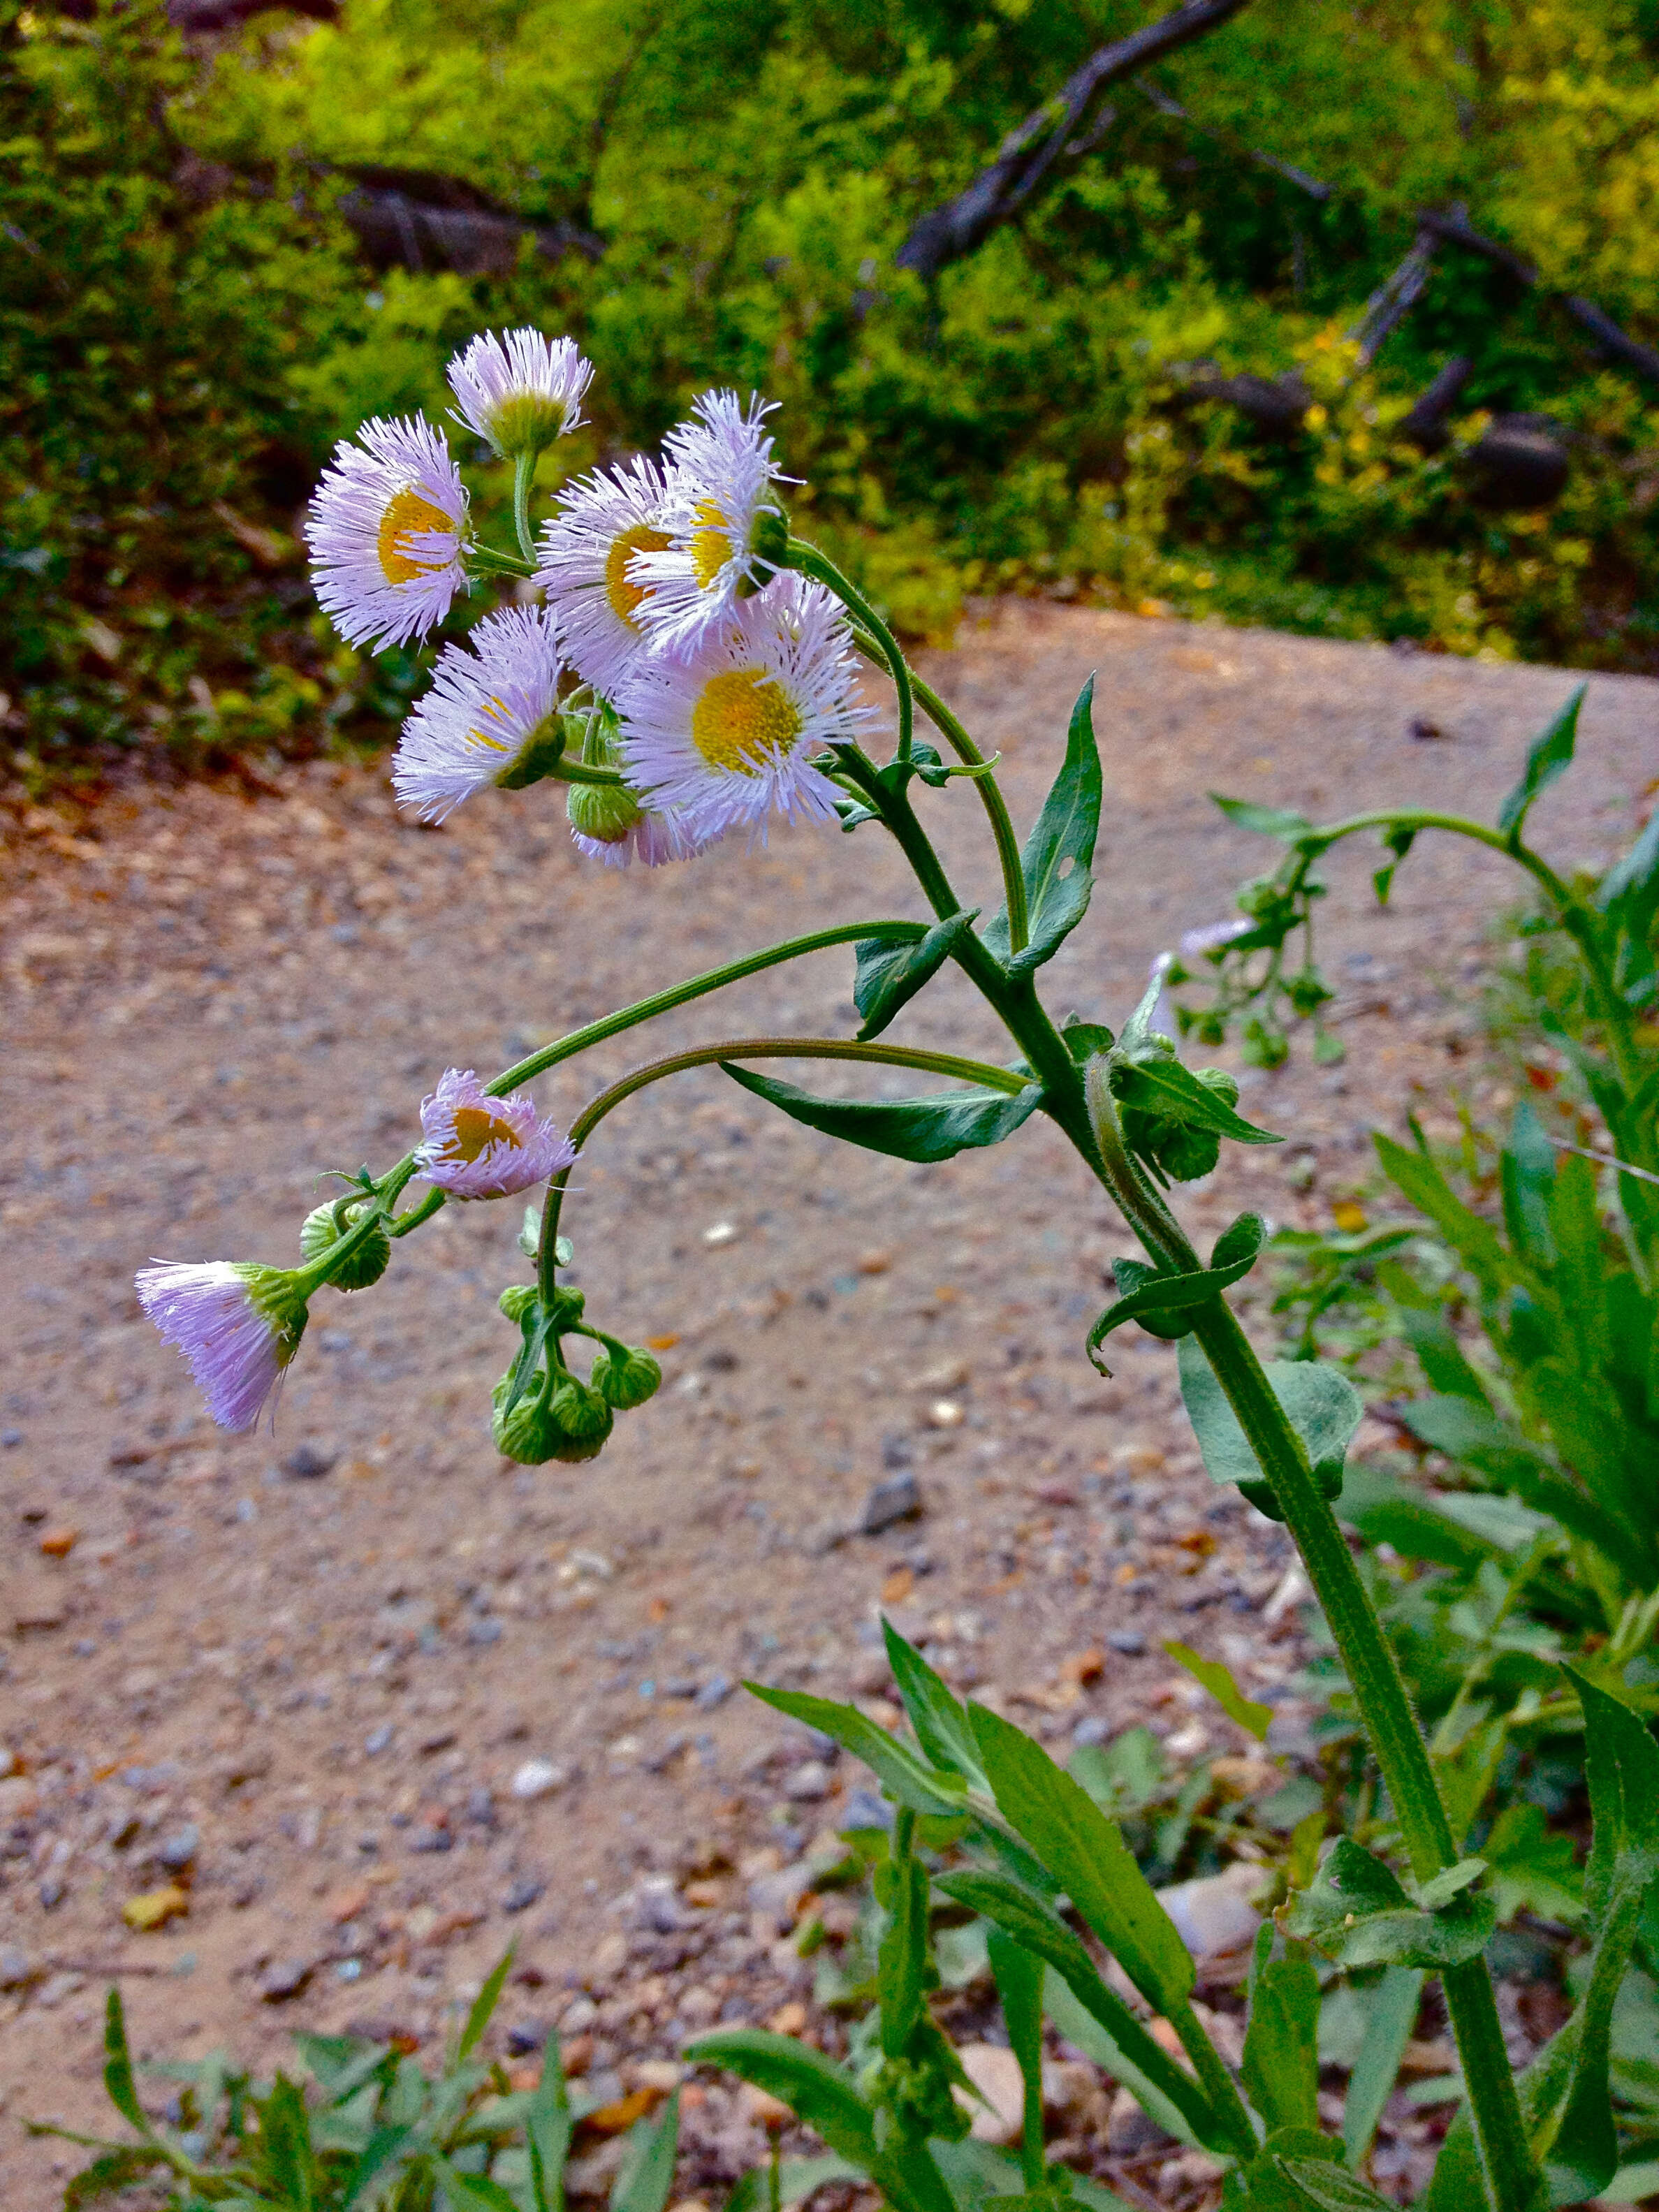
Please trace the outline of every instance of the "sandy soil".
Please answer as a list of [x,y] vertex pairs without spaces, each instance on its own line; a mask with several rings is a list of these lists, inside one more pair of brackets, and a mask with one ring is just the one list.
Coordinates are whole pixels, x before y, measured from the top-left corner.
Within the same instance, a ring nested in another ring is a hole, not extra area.
[[[283,1395],[276,1437],[220,1437],[133,1302],[131,1272],[149,1256],[287,1256],[326,1166],[390,1163],[412,1139],[417,1101],[447,1065],[494,1068],[616,1004],[821,918],[920,910],[874,832],[799,834],[644,878],[580,864],[547,788],[471,805],[437,835],[397,821],[382,775],[316,766],[279,798],[204,786],[24,814],[4,837],[7,1147],[0,1177],[9,1316],[0,1357],[0,1462],[7,1516],[0,1738],[15,1762],[0,1796],[0,2197],[22,2212],[57,2203],[65,2158],[21,2135],[21,2115],[100,2122],[97,2014],[106,1975],[119,1972],[141,2048],[193,2054],[219,2042],[268,2065],[294,2026],[364,2025],[428,2039],[513,1936],[520,1959],[496,2042],[560,2018],[621,2092],[709,2017],[769,2016],[799,1994],[787,1875],[861,1783],[732,1686],[741,1676],[879,1699],[877,1611],[884,1606],[946,1673],[1063,1745],[1079,1723],[1148,1722],[1186,1748],[1238,1747],[1172,1694],[1161,1638],[1179,1634],[1279,1696],[1298,1659],[1294,1612],[1264,1620],[1288,1564],[1281,1536],[1204,1477],[1177,1414],[1169,1347],[1125,1337],[1109,1383],[1081,1354],[1122,1235],[1057,1136],[1033,1122],[1008,1146],[922,1169],[831,1147],[707,1071],[648,1092],[605,1126],[565,1217],[592,1317],[618,1334],[662,1342],[665,1385],[590,1468],[513,1469],[490,1447],[488,1393],[515,1342],[495,1297],[523,1276],[515,1205],[447,1209],[369,1294],[323,1299]],[[1093,911],[1047,974],[1051,1007],[1120,1021],[1158,948],[1219,915],[1265,851],[1206,806],[1206,787],[1325,813],[1407,798],[1491,814],[1569,677],[1094,613],[1014,609],[934,658],[934,679],[1004,761],[1018,820],[1040,803],[1076,690],[1095,667],[1109,793]],[[1339,859],[1324,934],[1352,1063],[1249,1079],[1245,1110],[1297,1139],[1272,1157],[1234,1155],[1182,1206],[1205,1236],[1246,1203],[1312,1223],[1366,1178],[1369,1131],[1462,1080],[1485,928],[1515,887],[1503,864],[1441,841],[1412,856],[1386,915],[1370,908],[1368,852]],[[1577,768],[1538,811],[1547,842],[1567,861],[1614,850],[1659,760],[1659,683],[1594,679]],[[761,1028],[850,1034],[850,954],[779,969],[554,1073],[541,1095],[559,1119],[647,1051]],[[994,902],[977,807],[963,785],[926,802],[959,886]],[[894,1033],[938,1047],[997,1050],[978,1002],[947,980]],[[700,2108],[706,2172],[733,2172],[760,2137],[717,2088]],[[852,1534],[872,1486],[911,1469],[924,1511],[875,1535]],[[130,1933],[120,1908],[179,1876],[189,1910],[154,1934]],[[512,1788],[532,1759],[563,1777],[533,1801]],[[1084,1686],[1066,1664],[1093,1647],[1109,1663]]]

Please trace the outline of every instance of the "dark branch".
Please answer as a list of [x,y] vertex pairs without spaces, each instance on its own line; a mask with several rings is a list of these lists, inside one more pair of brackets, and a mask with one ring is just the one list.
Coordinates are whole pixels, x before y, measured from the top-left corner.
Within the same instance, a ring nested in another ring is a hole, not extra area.
[[1358,319],[1346,334],[1348,342],[1357,344],[1361,366],[1371,368],[1389,337],[1410,312],[1425,289],[1431,271],[1437,242],[1433,234],[1421,229],[1410,252],[1367,301]]
[[1105,88],[1225,23],[1241,10],[1248,0],[1184,0],[1184,4],[1138,32],[1098,50],[1069,78],[1056,95],[1025,119],[1004,143],[996,159],[954,199],[920,218],[896,257],[898,264],[928,278],[971,252],[1028,202],[1061,157],[1097,142],[1091,131],[1090,111]]

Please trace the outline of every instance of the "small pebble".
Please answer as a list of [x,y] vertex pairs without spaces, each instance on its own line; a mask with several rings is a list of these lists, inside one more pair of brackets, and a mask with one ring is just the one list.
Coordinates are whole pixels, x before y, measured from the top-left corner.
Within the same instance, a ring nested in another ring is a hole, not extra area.
[[567,1778],[566,1770],[545,1759],[531,1759],[521,1764],[514,1775],[510,1786],[513,1796],[522,1802],[533,1802],[549,1796],[561,1787]]
[[1123,1656],[1143,1656],[1147,1647],[1144,1635],[1133,1630],[1115,1630],[1107,1632],[1106,1640],[1111,1649]]
[[878,1534],[898,1522],[916,1516],[922,1510],[920,1493],[914,1471],[902,1468],[872,1486],[866,1496],[859,1522],[860,1532],[867,1535]]
[[374,1756],[388,1748],[394,1739],[395,1730],[391,1723],[384,1723],[373,1729],[365,1740],[364,1747],[366,1756]]
[[201,1844],[199,1831],[195,1825],[186,1824],[165,1838],[156,1850],[155,1856],[158,1862],[170,1871],[180,1871],[194,1863]]
[[283,2002],[301,1994],[309,1981],[313,1969],[311,1963],[304,1959],[291,1958],[273,1962],[260,1974],[257,1985],[259,1996],[269,2004]]
[[[502,1911],[510,1914],[520,1912],[534,1905],[544,1895],[546,1885],[542,1880],[533,1877],[522,1877],[514,1881],[503,1894],[501,1902]],[[538,2043],[525,2046],[526,2049],[540,2048]]]
[[13,1944],[0,1945],[0,1989],[8,1990],[24,1986],[30,1979],[32,1971],[28,1957],[21,1947]]
[[283,1472],[292,1478],[302,1480],[317,1479],[326,1475],[335,1466],[338,1455],[333,1450],[308,1442],[300,1445],[281,1462]]
[[717,1708],[732,1694],[735,1685],[724,1674],[716,1672],[696,1692],[693,1701],[696,1710],[708,1711]]

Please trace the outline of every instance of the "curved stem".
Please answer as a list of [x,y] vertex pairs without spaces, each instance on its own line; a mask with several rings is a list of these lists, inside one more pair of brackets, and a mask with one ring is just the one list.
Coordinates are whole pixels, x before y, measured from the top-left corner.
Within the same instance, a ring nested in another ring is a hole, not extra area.
[[[972,779],[980,793],[993,830],[1004,883],[1011,954],[1025,950],[1029,941],[1029,920],[1026,891],[1019,850],[1007,808],[994,774],[987,773]],[[918,703],[963,762],[972,765],[982,765],[985,757],[958,720],[928,684],[913,672],[912,680]]]
[[897,701],[898,721],[896,758],[908,763],[912,753],[914,726],[914,700],[911,675],[903,654],[890,630],[836,565],[817,548],[791,537],[786,550],[783,564],[823,584],[836,595],[878,642],[894,683]]
[[520,452],[514,460],[514,509],[515,531],[521,550],[532,572],[537,566],[537,551],[529,517],[529,501],[537,456],[532,452]]
[[617,787],[624,785],[626,779],[618,770],[572,760],[562,756],[558,762],[545,771],[546,779],[575,783]]
[[846,781],[855,787],[895,837],[939,919],[947,919],[962,910],[962,904],[945,873],[943,867],[906,794],[890,787],[863,753],[852,746],[839,745],[835,748],[836,760]]
[[[568,1136],[579,1150],[609,1113],[640,1090],[659,1079],[695,1067],[731,1060],[762,1058],[846,1060],[911,1067],[1016,1095],[1027,1088],[1029,1079],[1006,1069],[959,1056],[875,1042],[811,1037],[757,1036],[729,1039],[689,1049],[641,1066],[593,1098],[572,1123]],[[544,1204],[538,1252],[538,1281],[544,1298],[550,1297],[554,1285],[553,1255],[556,1242],[562,1194],[573,1169],[566,1168],[550,1182]]]

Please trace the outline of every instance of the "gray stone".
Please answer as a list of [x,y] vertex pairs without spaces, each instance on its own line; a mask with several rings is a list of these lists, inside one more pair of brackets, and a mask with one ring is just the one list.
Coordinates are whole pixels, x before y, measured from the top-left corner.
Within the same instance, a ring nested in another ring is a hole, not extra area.
[[865,1500],[859,1525],[861,1534],[874,1535],[900,1522],[918,1516],[923,1510],[915,1472],[905,1469],[896,1472],[872,1486]]
[[696,1710],[707,1711],[714,1710],[731,1695],[735,1686],[724,1674],[716,1672],[696,1692],[693,1703]]
[[364,1742],[364,1752],[367,1756],[375,1756],[388,1748],[393,1741],[395,1730],[392,1723],[382,1723],[370,1732]]
[[25,1986],[32,1978],[33,1970],[27,1954],[21,1947],[13,1944],[0,1945],[0,1990],[13,1990]]
[[828,1796],[833,1784],[829,1766],[820,1759],[811,1759],[800,1764],[787,1778],[784,1786],[784,1795],[792,1801],[805,1802],[817,1802]]
[[843,1832],[849,1829],[891,1828],[895,1822],[895,1808],[890,1802],[874,1792],[864,1788],[855,1788],[848,1793],[838,1825],[839,1830]]
[[[508,1887],[501,1898],[501,1910],[511,1915],[528,1909],[538,1901],[544,1893],[546,1885],[544,1881],[531,1875],[516,1879]],[[524,2046],[526,2050],[540,2048],[538,2042]]]
[[195,1825],[187,1823],[165,1838],[156,1850],[155,1856],[161,1864],[171,1871],[179,1871],[191,1865],[197,1857],[200,1846],[200,1832]]
[[313,1962],[299,1957],[272,1961],[259,1976],[257,1985],[259,1996],[269,2004],[285,2002],[300,1994],[307,1986],[313,1970]]
[[1107,1632],[1106,1641],[1110,1648],[1122,1656],[1142,1656],[1147,1648],[1145,1636],[1139,1632],[1132,1630],[1115,1630]]
[[1110,1739],[1112,1730],[1109,1723],[1103,1717],[1091,1714],[1079,1720],[1073,1730],[1073,1743],[1079,1748],[1103,1744]]
[[316,1479],[325,1476],[331,1471],[338,1457],[337,1451],[307,1441],[301,1444],[281,1462],[283,1471],[292,1478],[303,1480]]

